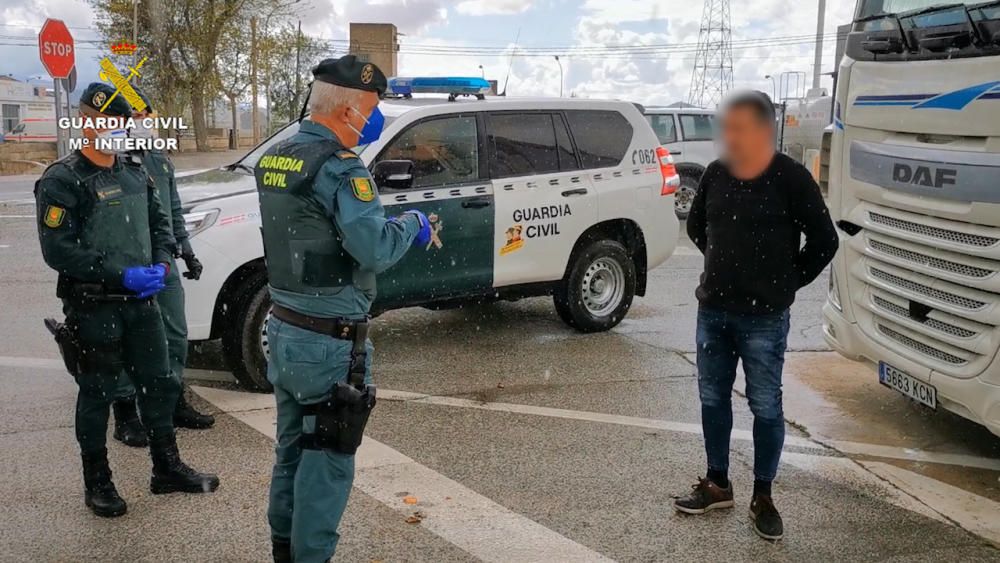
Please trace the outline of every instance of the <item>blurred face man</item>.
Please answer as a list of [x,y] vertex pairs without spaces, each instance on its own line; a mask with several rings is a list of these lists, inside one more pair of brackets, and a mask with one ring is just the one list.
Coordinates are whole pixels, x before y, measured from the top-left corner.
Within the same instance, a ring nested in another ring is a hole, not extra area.
[[317,81],[313,85],[309,103],[310,111],[309,119],[325,126],[333,132],[345,147],[354,147],[359,144],[360,134],[365,127],[379,102],[379,95],[375,92],[348,88]]
[[107,120],[106,124],[113,126],[106,129],[83,128],[83,136],[90,142],[81,148],[81,152],[88,160],[101,167],[111,167],[114,162],[114,155],[120,151],[105,149],[98,150],[94,147],[96,138],[119,139],[124,139],[127,134],[125,127],[125,118],[109,116],[82,105],[80,112],[80,117],[103,118]]
[[744,92],[733,95],[724,103],[720,112],[721,136],[723,154],[722,158],[732,175],[739,179],[752,179],[761,175],[771,163],[775,153],[774,139],[775,135],[774,113],[773,106],[765,94],[757,92]]

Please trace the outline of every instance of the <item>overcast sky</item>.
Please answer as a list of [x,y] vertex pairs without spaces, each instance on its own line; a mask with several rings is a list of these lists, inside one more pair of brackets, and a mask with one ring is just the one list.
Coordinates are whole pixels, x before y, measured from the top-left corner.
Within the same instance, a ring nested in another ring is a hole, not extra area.
[[[341,0],[304,0],[308,4],[300,9],[304,33],[328,39],[347,39],[347,22],[389,22],[399,26],[404,52],[407,45],[449,45],[457,48],[510,46],[520,29],[519,45],[526,48],[546,47],[688,43],[697,41],[703,2],[696,0],[380,0],[365,2]],[[687,98],[694,53],[678,53],[658,60],[633,56],[598,58],[563,57],[565,95],[623,98],[646,104],[663,104]],[[46,17],[63,18],[78,41],[97,39],[88,5],[82,0],[4,0],[0,14],[0,72],[21,79],[44,74],[34,42],[38,29]],[[815,32],[817,2],[813,0],[733,0],[732,5],[733,40],[807,35]],[[735,86],[772,91],[771,82],[762,77],[787,71],[803,71],[811,76],[813,46],[805,42],[781,47],[734,48]],[[501,56],[445,55],[420,55],[401,53],[399,63],[401,75],[479,75],[478,65],[484,66],[487,77],[504,81],[510,59]],[[559,95],[559,65],[551,56],[515,57],[508,85],[509,95]],[[107,49],[80,43],[77,60],[81,84],[97,77],[97,62]],[[827,10],[826,33],[835,33],[837,25],[850,21],[854,2],[832,0]],[[822,72],[833,71],[833,40],[827,42]],[[32,46],[8,45],[28,41]]]

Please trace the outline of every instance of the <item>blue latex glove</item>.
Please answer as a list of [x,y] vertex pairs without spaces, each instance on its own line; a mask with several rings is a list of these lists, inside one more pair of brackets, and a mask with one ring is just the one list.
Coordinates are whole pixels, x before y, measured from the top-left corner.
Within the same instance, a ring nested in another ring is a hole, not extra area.
[[166,267],[161,264],[148,267],[144,266],[134,267],[129,267],[124,270],[122,283],[125,288],[136,293],[143,298],[148,297],[163,289],[164,285],[164,279],[166,272]]
[[409,210],[403,213],[406,214],[410,214],[417,218],[420,225],[420,229],[413,241],[413,246],[426,246],[431,240],[431,236],[432,234],[429,220],[425,214],[418,210]]

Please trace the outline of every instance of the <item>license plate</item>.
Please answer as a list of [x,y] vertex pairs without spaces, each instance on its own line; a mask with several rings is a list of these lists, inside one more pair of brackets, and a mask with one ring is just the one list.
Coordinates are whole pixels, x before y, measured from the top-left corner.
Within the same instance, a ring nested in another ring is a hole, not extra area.
[[918,402],[936,410],[937,403],[936,388],[919,380],[884,362],[880,362],[878,372],[879,380],[881,384],[894,390]]

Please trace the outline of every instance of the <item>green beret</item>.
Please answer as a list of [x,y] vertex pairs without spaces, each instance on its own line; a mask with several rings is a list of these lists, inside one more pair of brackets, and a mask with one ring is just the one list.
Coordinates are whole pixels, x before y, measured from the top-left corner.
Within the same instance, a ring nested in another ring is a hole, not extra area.
[[[115,95],[115,88],[105,83],[99,82],[93,82],[87,86],[82,93],[80,99],[80,104],[88,106],[95,110],[108,116],[117,117],[131,117],[132,113],[132,108],[128,102],[122,94]],[[103,111],[102,108],[113,95],[114,98]]]
[[353,89],[376,92],[381,95],[385,92],[387,85],[387,79],[381,70],[374,64],[361,62],[353,55],[348,55],[335,59],[325,59],[311,70],[316,80]]

